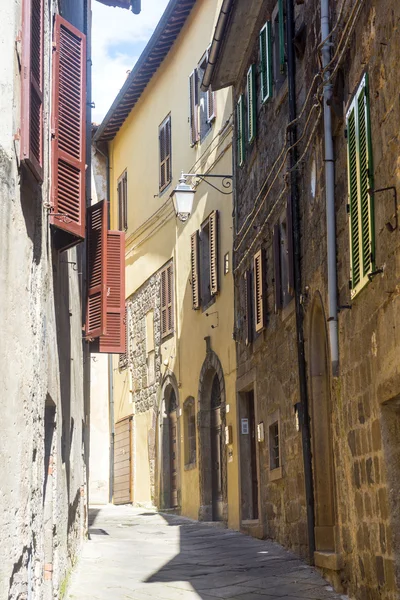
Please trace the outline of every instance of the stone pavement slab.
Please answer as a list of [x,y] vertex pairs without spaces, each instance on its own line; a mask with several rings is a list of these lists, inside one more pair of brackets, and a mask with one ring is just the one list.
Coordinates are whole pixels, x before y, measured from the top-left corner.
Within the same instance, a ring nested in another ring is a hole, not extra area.
[[67,600],[216,600],[220,599],[239,600],[339,600],[344,597],[335,594],[327,582],[313,569],[275,543],[255,539],[230,530],[210,526],[181,517],[133,507],[108,505],[91,509],[90,540],[84,545],[81,556],[72,576]]

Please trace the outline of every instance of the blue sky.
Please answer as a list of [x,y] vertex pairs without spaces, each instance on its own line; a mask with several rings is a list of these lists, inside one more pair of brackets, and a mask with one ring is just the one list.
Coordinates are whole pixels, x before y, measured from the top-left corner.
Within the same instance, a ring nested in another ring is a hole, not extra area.
[[92,26],[92,69],[93,81],[92,99],[96,105],[92,112],[92,120],[97,123],[101,122],[126,79],[127,72],[132,69],[154,30],[169,0],[145,0],[142,4],[142,11],[140,15],[135,15],[131,12],[123,9],[108,7],[96,2],[92,4],[93,21]]

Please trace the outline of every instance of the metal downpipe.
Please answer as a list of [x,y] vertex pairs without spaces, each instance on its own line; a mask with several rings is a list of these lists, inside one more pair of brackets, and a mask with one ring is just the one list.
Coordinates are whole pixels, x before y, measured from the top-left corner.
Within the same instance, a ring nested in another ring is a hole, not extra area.
[[[324,77],[324,134],[325,156],[325,179],[326,201],[327,239],[328,292],[329,310],[328,320],[332,374],[337,378],[339,367],[338,317],[337,288],[336,249],[335,197],[334,192],[334,151],[332,133],[332,118],[330,104],[332,93],[332,85],[329,80],[330,72],[325,70]],[[324,69],[330,61],[330,48],[331,42],[327,39],[330,32],[329,19],[329,0],[321,0],[321,40],[327,40],[322,46],[322,64]]]

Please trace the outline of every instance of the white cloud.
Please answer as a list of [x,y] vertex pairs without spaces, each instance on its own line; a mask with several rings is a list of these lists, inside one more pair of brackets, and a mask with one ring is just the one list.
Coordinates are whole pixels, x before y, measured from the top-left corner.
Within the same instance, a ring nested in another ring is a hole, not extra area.
[[92,4],[93,21],[92,26],[92,98],[95,103],[96,108],[92,110],[92,120],[97,123],[101,122],[126,79],[127,71],[131,70],[139,57],[141,51],[151,36],[169,0],[145,0],[142,4],[142,10],[140,15],[134,15],[130,10],[108,7],[96,2]]

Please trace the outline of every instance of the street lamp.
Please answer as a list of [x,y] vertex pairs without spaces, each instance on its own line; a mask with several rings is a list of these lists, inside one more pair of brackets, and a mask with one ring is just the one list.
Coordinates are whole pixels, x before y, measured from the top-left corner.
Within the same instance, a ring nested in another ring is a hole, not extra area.
[[[194,187],[186,182],[188,177],[197,178],[205,182],[219,192],[225,195],[232,193],[231,187],[232,175],[224,175],[206,174],[190,173],[186,174],[182,172],[177,186],[171,194],[176,215],[181,222],[186,222],[192,211],[195,191]],[[218,178],[222,179],[222,186],[230,191],[224,191],[218,188],[207,180],[206,178]]]

